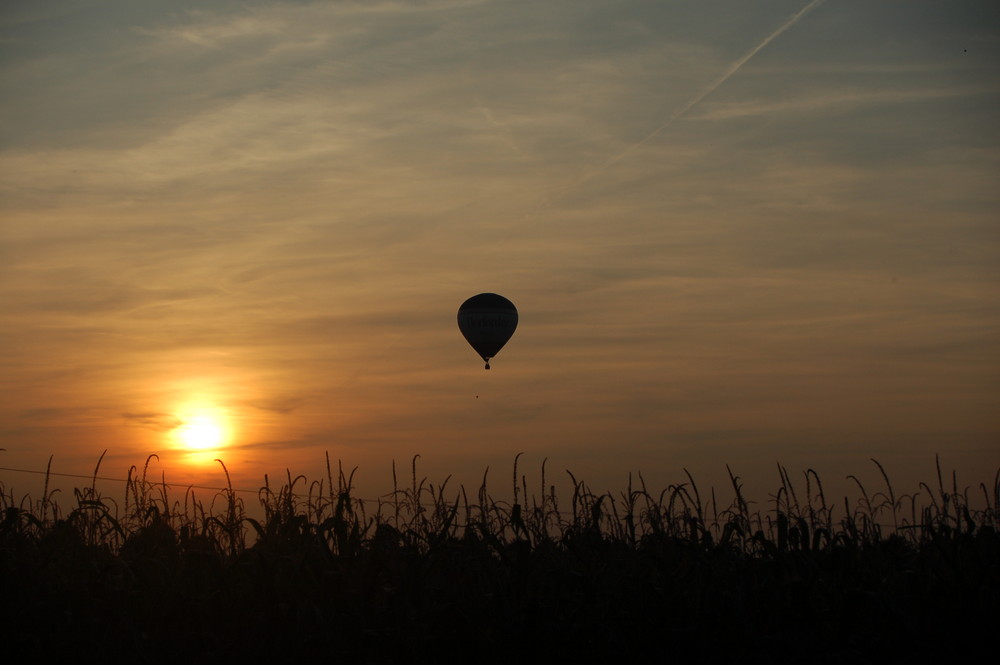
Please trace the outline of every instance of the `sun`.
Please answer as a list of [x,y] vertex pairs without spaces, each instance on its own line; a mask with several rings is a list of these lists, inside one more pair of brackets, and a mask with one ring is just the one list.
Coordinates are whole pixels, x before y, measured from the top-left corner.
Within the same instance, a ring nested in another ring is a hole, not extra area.
[[228,443],[229,435],[229,428],[225,412],[215,407],[198,405],[200,406],[186,408],[177,416],[181,423],[174,431],[175,440],[179,447],[192,452],[214,450],[224,447]]
[[220,424],[208,416],[200,415],[183,424],[178,432],[178,436],[186,448],[194,450],[203,450],[217,447],[223,441],[223,430]]

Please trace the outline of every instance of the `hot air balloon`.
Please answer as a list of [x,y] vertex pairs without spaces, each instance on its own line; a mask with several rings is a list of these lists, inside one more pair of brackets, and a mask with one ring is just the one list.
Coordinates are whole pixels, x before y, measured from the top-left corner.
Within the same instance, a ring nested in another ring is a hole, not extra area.
[[514,305],[505,297],[492,293],[481,293],[466,300],[459,309],[457,317],[459,329],[467,341],[485,362],[485,369],[490,369],[489,360],[495,356],[511,337],[515,330],[518,322],[518,314]]

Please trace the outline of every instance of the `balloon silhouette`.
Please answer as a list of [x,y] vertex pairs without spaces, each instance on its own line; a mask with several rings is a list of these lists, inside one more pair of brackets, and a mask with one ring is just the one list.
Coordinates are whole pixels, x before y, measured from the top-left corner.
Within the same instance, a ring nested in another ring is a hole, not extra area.
[[481,293],[466,300],[459,309],[457,318],[460,331],[471,346],[485,360],[485,369],[490,369],[489,360],[494,357],[512,336],[518,323],[518,312],[510,301],[502,296],[492,293]]

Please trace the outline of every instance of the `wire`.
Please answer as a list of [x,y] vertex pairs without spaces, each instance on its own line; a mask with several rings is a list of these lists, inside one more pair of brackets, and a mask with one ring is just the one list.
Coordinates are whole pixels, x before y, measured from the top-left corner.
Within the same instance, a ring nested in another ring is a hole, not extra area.
[[[0,471],[5,471],[71,478],[90,480],[97,480],[110,482],[127,483],[126,479],[89,475],[62,473],[47,471],[42,471],[4,467],[0,467]],[[160,482],[145,481],[152,485],[160,485],[168,487],[184,487],[192,489],[212,490],[222,492],[229,491],[252,494],[258,494],[260,490],[253,490],[237,488],[217,487],[198,485],[191,485],[182,483],[159,481]],[[302,497],[306,495],[294,494],[292,495]]]

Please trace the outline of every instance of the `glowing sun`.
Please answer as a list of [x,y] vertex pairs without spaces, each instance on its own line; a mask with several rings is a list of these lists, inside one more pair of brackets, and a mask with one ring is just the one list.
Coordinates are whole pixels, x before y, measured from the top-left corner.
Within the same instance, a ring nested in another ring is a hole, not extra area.
[[217,449],[225,445],[228,439],[228,428],[225,415],[222,411],[208,407],[201,407],[192,410],[180,416],[182,423],[175,431],[176,440],[180,447],[190,451],[200,451]]

